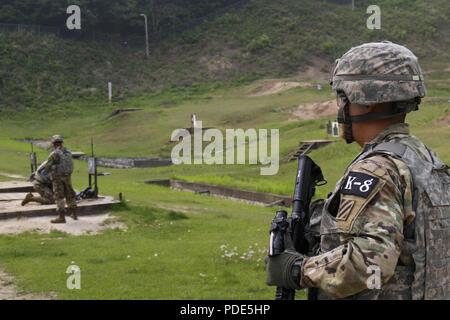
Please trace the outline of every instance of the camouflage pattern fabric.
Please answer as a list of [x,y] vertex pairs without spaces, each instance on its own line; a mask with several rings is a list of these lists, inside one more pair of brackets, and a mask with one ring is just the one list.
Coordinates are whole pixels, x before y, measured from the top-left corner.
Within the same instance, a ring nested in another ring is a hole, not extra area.
[[73,208],[73,209],[77,207],[76,202],[76,194],[72,186],[71,180],[70,176],[60,176],[53,179],[53,189],[54,197],[57,207],[58,211],[63,211],[65,207],[64,198],[67,204],[68,208]]
[[67,149],[63,147],[59,147],[54,150],[50,155],[45,166],[45,170],[51,174],[53,180],[53,176],[68,176],[72,174],[73,170],[73,165],[72,154]]
[[412,137],[394,140],[399,146],[407,146],[400,155],[395,152],[391,154],[406,163],[412,174],[414,186],[414,197],[413,208],[416,214],[415,227],[408,231],[406,236],[412,240],[408,242],[408,248],[404,250],[411,254],[415,264],[414,279],[412,286],[412,299],[450,299],[450,278],[449,273],[450,265],[449,261],[450,255],[450,172],[449,167],[438,158],[436,154],[417,139]]
[[76,208],[76,194],[72,186],[71,179],[71,174],[73,170],[73,162],[71,154],[65,147],[58,147],[49,156],[45,168],[46,171],[51,173],[52,185],[54,197],[58,211],[64,210],[65,205],[64,200],[65,198],[68,208]]
[[63,137],[60,135],[54,135],[53,137],[52,135],[51,142],[54,143],[58,142],[63,143],[64,141]]
[[[401,123],[388,127],[372,141],[364,145],[364,149],[349,166],[333,192],[323,204],[312,209],[311,224],[308,229],[314,252],[303,262],[301,285],[307,288],[318,288],[318,299],[450,299],[450,173],[448,167],[418,139],[410,135],[408,125]],[[416,56],[407,48],[388,42],[366,43],[351,49],[336,62],[332,77],[333,89],[349,103],[364,105],[372,105],[391,102],[396,114],[406,113],[417,109],[426,92],[423,75]],[[353,140],[346,137],[347,143]]]
[[34,190],[41,196],[37,198],[37,201],[43,204],[53,204],[55,203],[54,199],[54,195],[52,189],[52,187],[45,184],[41,183],[37,180],[35,180],[32,182]]
[[[407,166],[396,158],[383,155],[376,155],[365,159],[354,161],[347,169],[343,179],[337,183],[335,191],[327,200],[323,208],[320,226],[320,249],[319,254],[305,259],[302,268],[302,287],[319,288],[319,299],[339,298],[362,299],[411,299],[411,286],[414,266],[411,254],[404,250],[407,246],[403,234],[405,225],[410,225],[416,215],[412,209],[412,176]],[[399,136],[403,137],[408,136],[408,127],[405,123],[389,127],[373,141],[366,145],[365,149]],[[380,289],[369,289],[368,285],[376,272],[380,275]]]
[[363,105],[370,105],[388,102],[407,101],[417,98],[423,98],[426,94],[426,89],[423,74],[417,58],[410,50],[405,47],[387,41],[381,42],[367,43],[353,48],[336,61],[332,77],[333,90],[344,92],[351,103]]

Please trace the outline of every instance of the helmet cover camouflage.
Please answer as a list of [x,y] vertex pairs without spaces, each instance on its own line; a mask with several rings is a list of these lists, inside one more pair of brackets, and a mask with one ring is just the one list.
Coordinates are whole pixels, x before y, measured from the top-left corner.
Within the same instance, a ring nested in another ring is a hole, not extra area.
[[60,135],[54,135],[53,137],[52,135],[51,142],[52,143],[63,143],[64,141],[63,137]]
[[340,59],[336,60],[331,83],[334,91],[343,92],[351,103],[363,105],[371,105],[389,102],[410,101],[415,99],[424,97],[426,94],[426,88],[424,82],[423,74],[417,58],[410,50],[403,46],[391,42],[386,41],[380,42],[367,43],[353,48],[343,55]]

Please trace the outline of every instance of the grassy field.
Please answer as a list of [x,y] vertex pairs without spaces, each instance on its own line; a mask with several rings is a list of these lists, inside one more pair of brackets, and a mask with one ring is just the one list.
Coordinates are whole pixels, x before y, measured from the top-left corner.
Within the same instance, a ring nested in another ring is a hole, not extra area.
[[[47,235],[31,233],[14,236],[0,236],[0,266],[17,277],[18,288],[27,292],[56,292],[59,299],[270,299],[274,291],[265,285],[264,259],[268,236],[268,228],[275,209],[148,185],[143,180],[174,177],[190,181],[198,181],[288,195],[292,193],[296,163],[283,164],[276,176],[260,176],[257,165],[187,165],[140,169],[101,169],[110,172],[110,176],[100,178],[101,193],[117,196],[121,191],[127,201],[115,208],[113,214],[127,225],[127,230],[111,230],[99,235],[76,237],[57,232]],[[0,141],[0,172],[27,175],[29,171],[27,156],[30,145],[18,140],[30,137],[46,138],[55,133],[63,134],[72,150],[89,152],[90,137],[95,139],[97,156],[168,156],[173,145],[168,142],[173,129],[190,126],[190,113],[196,113],[206,126],[220,128],[280,128],[281,157],[294,148],[301,139],[325,139],[324,125],[328,119],[302,121],[290,119],[289,109],[303,103],[329,100],[334,98],[329,90],[318,91],[314,89],[295,88],[279,94],[261,97],[247,97],[261,82],[248,85],[220,87],[189,87],[169,90],[161,93],[136,96],[111,105],[96,101],[79,101],[55,105],[50,114],[29,110],[19,114],[3,114]],[[450,94],[448,72],[430,75],[429,96],[422,105],[422,110],[410,116],[412,131],[436,151],[446,162],[450,162],[450,131],[447,125],[437,123],[436,119],[448,114],[450,105],[447,101]],[[312,153],[312,158],[322,167],[329,184],[318,189],[318,196],[323,197],[330,191],[348,163],[359,150],[356,146],[339,142]],[[82,289],[70,291],[66,287],[66,268],[73,262],[80,266],[82,274]],[[84,162],[77,161],[73,180],[76,188],[81,189],[87,185],[87,168]],[[141,107],[143,111],[123,115],[109,120],[104,120],[112,110],[123,107]],[[38,157],[42,160],[47,156],[47,151],[38,149]],[[0,175],[0,181],[10,180]]]

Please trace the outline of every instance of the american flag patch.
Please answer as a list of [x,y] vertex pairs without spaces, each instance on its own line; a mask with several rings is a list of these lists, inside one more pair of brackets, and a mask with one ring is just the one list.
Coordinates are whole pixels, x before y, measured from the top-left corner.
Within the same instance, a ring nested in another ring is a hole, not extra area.
[[336,219],[346,221],[354,205],[355,201],[353,200],[341,199],[341,200],[338,212]]

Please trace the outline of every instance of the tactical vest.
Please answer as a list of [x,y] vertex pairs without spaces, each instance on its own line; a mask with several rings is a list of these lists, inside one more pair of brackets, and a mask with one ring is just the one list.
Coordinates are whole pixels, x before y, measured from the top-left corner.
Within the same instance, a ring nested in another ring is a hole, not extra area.
[[59,162],[56,166],[55,171],[56,174],[64,176],[68,176],[72,174],[73,172],[73,165],[72,154],[68,150],[64,148],[65,149],[54,151],[58,152],[59,158]]
[[40,170],[42,171],[37,171],[35,175],[35,180],[39,182],[40,184],[47,185],[51,185],[51,178],[49,173],[45,170]]
[[[384,284],[380,290],[367,290],[346,299],[354,299],[450,299],[450,173],[447,167],[436,155],[424,145],[410,136],[403,139],[381,143],[370,147],[358,156],[352,163],[380,154],[388,155],[404,162],[410,170],[413,182],[413,209],[416,216],[413,222],[404,228],[404,242],[401,252],[401,256],[412,256],[412,265],[397,265],[393,276],[388,283]],[[334,218],[330,213],[330,207],[336,194],[326,202],[323,212],[321,224],[321,251],[329,251],[340,244],[339,236]],[[324,292],[319,291],[318,299],[329,299]]]

